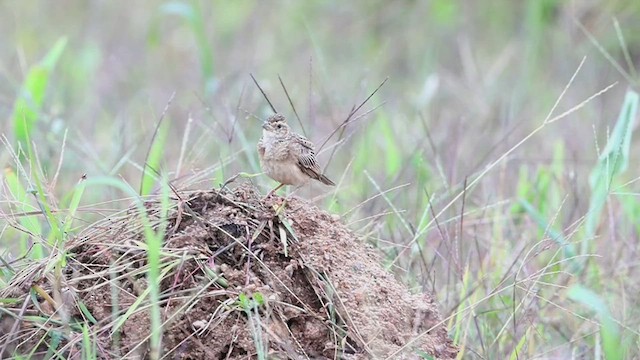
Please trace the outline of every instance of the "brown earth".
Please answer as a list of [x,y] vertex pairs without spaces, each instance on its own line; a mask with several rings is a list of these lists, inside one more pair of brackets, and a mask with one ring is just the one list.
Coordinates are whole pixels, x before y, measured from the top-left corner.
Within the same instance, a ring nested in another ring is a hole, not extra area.
[[[233,191],[181,193],[170,212],[162,254],[161,309],[163,323],[162,354],[169,359],[254,359],[260,353],[271,359],[453,359],[458,353],[442,324],[436,304],[429,294],[413,294],[382,267],[377,251],[363,242],[340,222],[339,218],[319,209],[300,199],[273,197],[263,201],[251,186],[241,186]],[[80,358],[82,345],[81,324],[86,324],[97,345],[98,358],[148,358],[151,321],[148,303],[145,242],[139,212],[133,207],[125,216],[103,221],[89,228],[67,248],[69,258],[60,280],[42,263],[34,264],[27,276],[24,271],[0,295],[19,299],[10,309],[14,317],[4,315],[0,324],[0,339],[7,344],[3,358],[15,352],[25,354],[35,348],[34,357],[41,356],[50,347],[54,334],[63,334],[57,350],[65,357]],[[48,301],[39,294],[37,303],[25,303],[25,296],[35,284],[54,299]],[[160,204],[149,201],[145,206],[155,229],[159,229]],[[48,322],[27,320],[26,315],[53,320]],[[23,314],[23,320],[16,325],[13,318]],[[54,314],[54,305],[64,303]]]

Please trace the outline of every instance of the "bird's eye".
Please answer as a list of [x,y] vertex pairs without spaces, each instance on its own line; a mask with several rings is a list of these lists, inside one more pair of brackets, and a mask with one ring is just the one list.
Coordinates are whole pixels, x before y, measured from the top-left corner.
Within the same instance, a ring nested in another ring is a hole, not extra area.
[[278,129],[282,128],[282,126],[283,125],[279,124],[276,126]]

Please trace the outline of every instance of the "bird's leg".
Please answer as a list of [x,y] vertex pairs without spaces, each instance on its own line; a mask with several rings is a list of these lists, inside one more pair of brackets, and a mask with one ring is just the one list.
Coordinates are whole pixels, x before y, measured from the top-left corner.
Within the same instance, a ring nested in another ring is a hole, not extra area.
[[270,197],[271,196],[278,190],[284,186],[286,185],[284,184],[281,183],[281,184],[269,192],[265,197],[266,198]]

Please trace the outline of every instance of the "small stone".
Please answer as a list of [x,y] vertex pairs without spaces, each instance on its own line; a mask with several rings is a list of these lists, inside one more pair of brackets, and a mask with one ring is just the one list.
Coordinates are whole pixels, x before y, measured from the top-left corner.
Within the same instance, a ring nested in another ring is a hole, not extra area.
[[293,275],[295,268],[294,264],[290,263],[285,268],[285,272],[286,270],[287,274],[290,278],[294,276]]
[[207,322],[203,320],[196,320],[198,321],[194,321],[192,325],[195,329],[202,329],[207,327]]

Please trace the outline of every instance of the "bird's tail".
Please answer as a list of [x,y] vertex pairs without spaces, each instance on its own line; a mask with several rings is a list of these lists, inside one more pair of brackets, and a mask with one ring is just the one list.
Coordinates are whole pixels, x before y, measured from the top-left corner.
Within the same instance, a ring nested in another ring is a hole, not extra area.
[[323,174],[320,174],[318,180],[322,182],[324,184],[332,186],[335,186],[335,183]]

